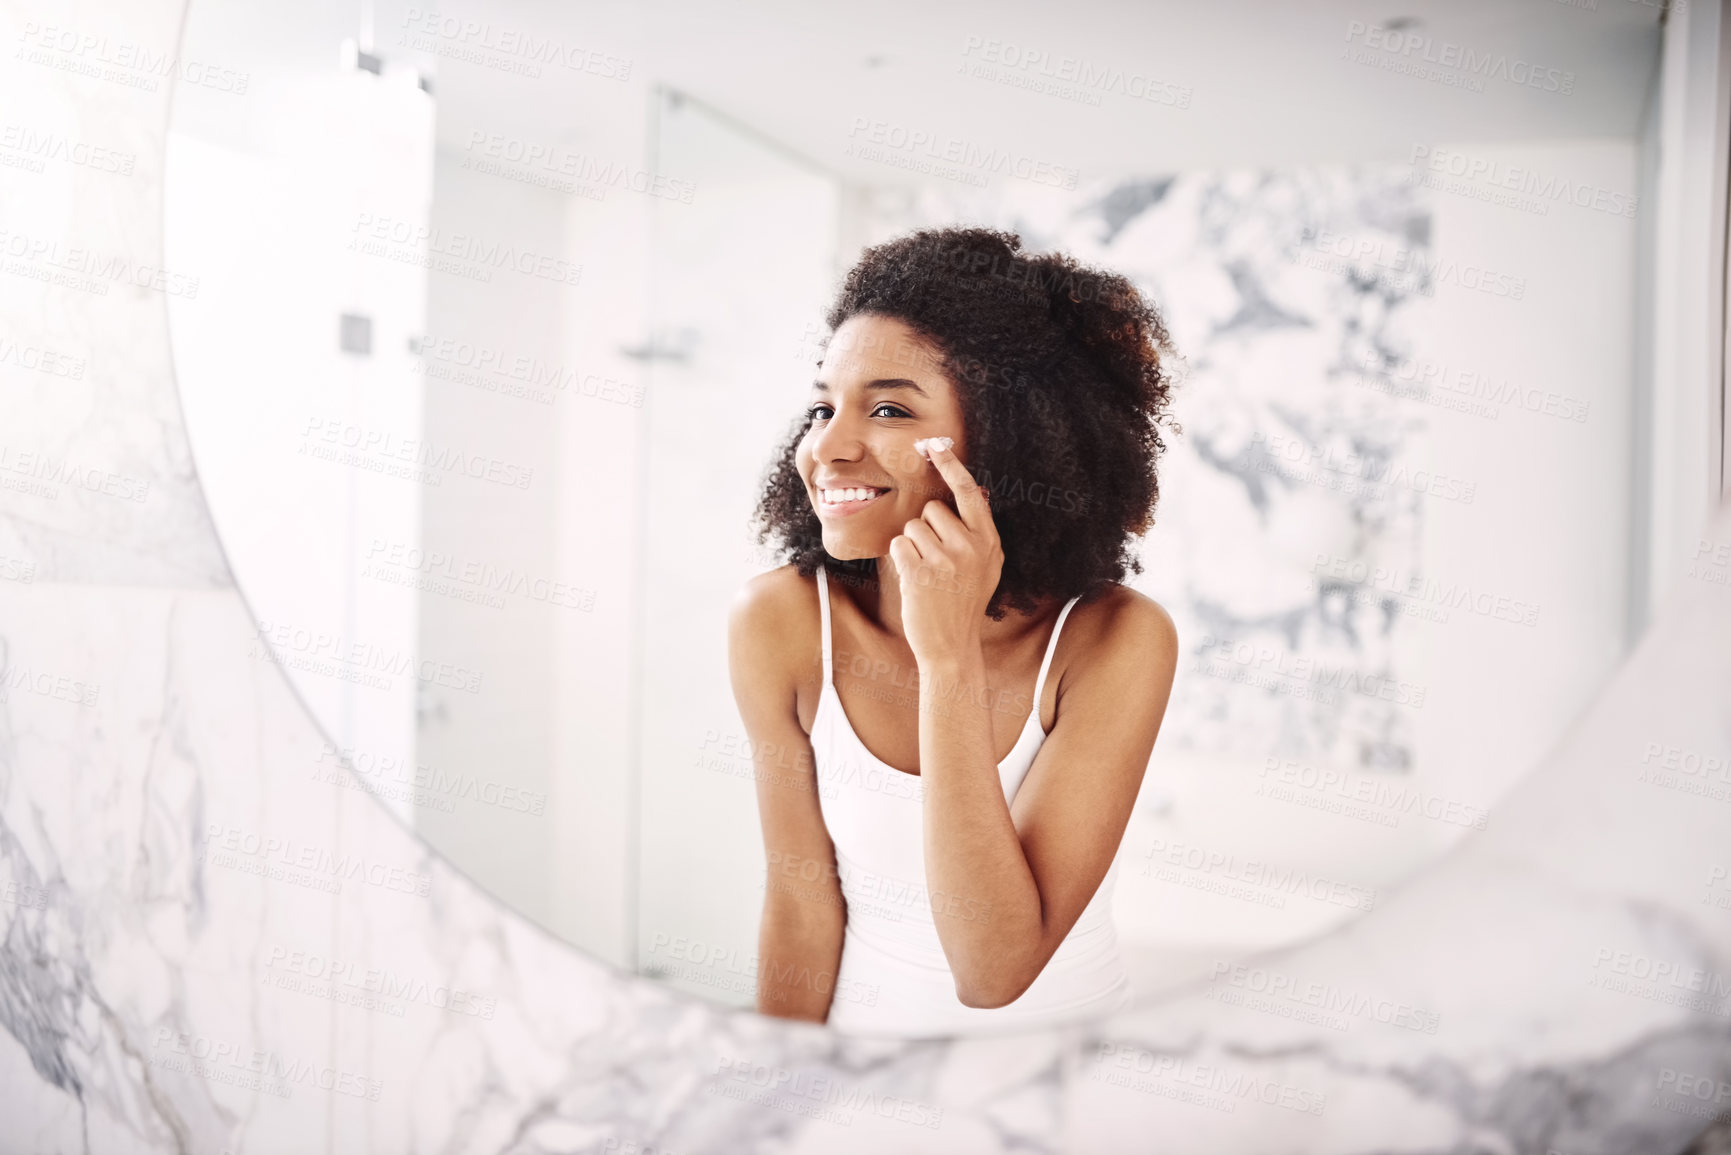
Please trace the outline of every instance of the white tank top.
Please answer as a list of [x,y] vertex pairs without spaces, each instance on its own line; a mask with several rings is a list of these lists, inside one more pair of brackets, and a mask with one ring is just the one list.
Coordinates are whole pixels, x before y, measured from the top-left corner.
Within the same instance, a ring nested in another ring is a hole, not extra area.
[[[828,1025],[862,1035],[922,1036],[1032,1029],[1108,1014],[1129,1002],[1129,985],[1109,907],[1119,865],[1116,857],[1092,899],[1038,977],[1017,1000],[998,1009],[971,1008],[959,1001],[928,900],[923,852],[923,778],[889,766],[867,751],[846,717],[833,683],[827,573],[820,565],[817,576],[822,621],[823,683],[810,737],[817,772],[820,807],[834,847],[848,917]],[[1038,717],[1041,695],[1059,634],[1076,597],[1060,612],[1040,668],[1030,715],[1014,747],[998,767],[1006,802],[1012,801],[1045,736]],[[965,915],[977,908],[970,900],[938,898],[946,910]]]

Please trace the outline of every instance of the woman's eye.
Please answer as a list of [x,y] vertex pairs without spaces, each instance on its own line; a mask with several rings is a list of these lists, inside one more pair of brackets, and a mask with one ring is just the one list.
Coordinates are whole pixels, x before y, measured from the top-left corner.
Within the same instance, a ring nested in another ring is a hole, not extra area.
[[[872,410],[872,416],[883,416],[891,418],[907,418],[913,415],[891,403],[881,403]],[[828,404],[819,403],[811,406],[807,411],[808,419],[813,420],[827,419],[834,414],[832,409]]]

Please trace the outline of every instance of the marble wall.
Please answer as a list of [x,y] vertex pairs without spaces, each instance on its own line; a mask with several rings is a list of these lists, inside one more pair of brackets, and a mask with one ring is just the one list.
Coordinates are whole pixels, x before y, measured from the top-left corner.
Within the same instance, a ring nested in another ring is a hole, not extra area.
[[0,9],[0,32],[15,49],[0,79],[7,118],[130,157],[123,173],[47,155],[0,167],[0,994],[0,1151],[377,1152],[1243,1152],[1658,1153],[1731,1150],[1731,1139],[1695,1139],[1731,1106],[1731,504],[1719,508],[1640,645],[1570,730],[1448,857],[1352,925],[1305,946],[1222,967],[1188,991],[1095,1026],[1009,1038],[913,1043],[849,1039],[715,1007],[593,962],[497,904],[419,842],[339,767],[259,640],[213,534],[179,418],[163,296],[190,286],[160,272],[160,154],[169,86],[122,45],[171,55],[181,12],[172,0]]
[[[1160,310],[1175,343],[1173,412],[1184,435],[1168,437],[1157,531],[1143,549],[1141,587],[1171,611],[1203,677],[1186,662],[1162,726],[1162,746],[1260,764],[1265,757],[1301,759],[1351,771],[1408,773],[1418,761],[1411,696],[1247,691],[1227,655],[1239,644],[1280,655],[1279,670],[1294,662],[1329,670],[1334,686],[1420,685],[1411,618],[1389,607],[1401,599],[1348,576],[1368,569],[1412,576],[1415,587],[1436,568],[1421,547],[1427,495],[1404,481],[1429,433],[1429,408],[1399,396],[1388,371],[1412,358],[1414,318],[1436,296],[1432,206],[1403,165],[1337,165],[1270,171],[1213,172],[1086,182],[1069,196],[1014,181],[995,189],[933,189],[911,200],[884,196],[872,223],[873,239],[967,220],[1016,231],[1029,251],[1060,251],[1127,276]],[[1337,554],[1342,581],[1315,570],[1317,548]]]

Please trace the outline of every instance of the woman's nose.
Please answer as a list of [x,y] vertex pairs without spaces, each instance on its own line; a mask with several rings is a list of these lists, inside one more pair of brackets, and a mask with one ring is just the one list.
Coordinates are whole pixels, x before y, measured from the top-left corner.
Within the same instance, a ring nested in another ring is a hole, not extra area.
[[856,424],[852,418],[841,412],[834,412],[831,418],[816,431],[811,447],[814,458],[818,460],[857,460],[863,453],[863,442]]

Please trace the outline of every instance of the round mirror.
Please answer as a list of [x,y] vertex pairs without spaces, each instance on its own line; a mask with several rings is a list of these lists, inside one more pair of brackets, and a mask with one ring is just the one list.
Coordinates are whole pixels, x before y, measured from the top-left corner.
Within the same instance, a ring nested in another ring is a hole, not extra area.
[[[174,96],[165,188],[166,265],[196,272],[200,291],[168,298],[178,381],[200,476],[234,573],[258,621],[253,657],[281,668],[329,738],[307,790],[365,789],[498,898],[600,959],[711,999],[888,1035],[995,1029],[1092,1015],[1349,921],[1475,828],[1587,702],[1640,626],[1633,506],[1637,255],[1653,159],[1636,144],[1659,45],[1656,10],[1642,5],[1434,5],[1373,20],[1266,2],[1009,11],[987,4],[852,9],[519,3],[441,9],[357,0],[293,6],[191,4],[181,54],[243,68],[247,87],[181,84]],[[963,527],[958,468],[1012,533],[1005,572],[1096,581],[1120,529],[1133,565],[1059,616],[1075,591],[1048,583],[1031,613],[981,614],[993,577],[960,601],[916,591],[886,543],[929,496]],[[1149,413],[1128,364],[1170,392],[1152,521],[1133,533],[1138,491],[1099,483],[1140,467],[1123,430]],[[937,391],[964,452],[907,453],[938,426],[865,404],[873,382],[907,378]],[[869,281],[921,229],[950,240],[901,273],[902,303],[843,290],[850,269]],[[898,983],[935,965],[965,1015],[919,1003]],[[759,506],[774,494],[817,497],[776,536],[757,536]],[[1096,338],[1145,302],[1166,329],[1139,328],[1113,360]],[[982,301],[953,324],[915,306],[967,283]],[[796,891],[826,930],[801,940],[771,916]],[[1087,938],[1097,971],[1074,999],[1053,990]],[[741,673],[740,636],[783,663],[781,684]],[[773,798],[789,782],[807,802],[799,834],[777,829]],[[979,791],[987,735],[1004,758],[1005,803]],[[1021,247],[998,263],[971,229],[1014,235]],[[790,557],[830,557],[824,598]],[[899,834],[839,810],[852,791]],[[898,512],[853,532],[875,490]],[[1060,255],[1083,270],[1076,292],[1052,277]],[[1076,372],[1026,373],[1036,348]],[[754,617],[739,608],[771,585],[780,600]],[[1069,543],[1033,566],[1032,540]]]

